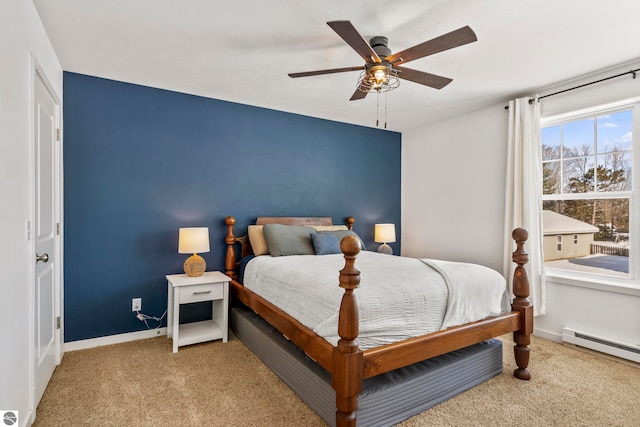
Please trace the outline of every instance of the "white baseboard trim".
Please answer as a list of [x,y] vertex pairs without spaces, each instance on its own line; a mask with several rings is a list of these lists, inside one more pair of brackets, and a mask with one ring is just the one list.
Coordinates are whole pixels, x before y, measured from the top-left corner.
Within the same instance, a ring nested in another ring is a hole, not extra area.
[[561,343],[562,341],[562,334],[560,333],[556,333],[536,328],[534,328],[534,335],[541,338],[551,341]]
[[[27,413],[27,415],[26,420],[21,423],[23,427],[30,427],[35,421],[35,413],[31,408]],[[22,414],[20,414],[20,420],[22,421],[23,419]]]
[[64,351],[73,351],[87,349],[107,345],[117,344],[132,341],[156,337],[167,334],[167,330],[166,326],[161,328],[134,332],[95,338],[64,343]]

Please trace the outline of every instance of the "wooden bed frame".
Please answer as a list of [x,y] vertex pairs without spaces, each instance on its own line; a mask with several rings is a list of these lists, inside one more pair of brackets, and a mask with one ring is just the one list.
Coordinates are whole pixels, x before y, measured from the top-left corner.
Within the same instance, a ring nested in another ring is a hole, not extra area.
[[[513,331],[515,361],[518,368],[513,372],[516,378],[524,380],[531,379],[528,371],[530,336],[533,332],[533,307],[529,301],[529,282],[524,266],[528,261],[528,253],[523,248],[529,232],[520,228],[514,230],[512,235],[517,246],[512,258],[517,265],[514,273],[512,311],[498,316],[362,351],[358,346],[359,321],[357,301],[353,292],[359,286],[360,273],[355,266],[356,257],[360,250],[359,242],[355,237],[347,236],[341,242],[340,246],[345,258],[345,265],[339,274],[339,286],[344,289],[339,315],[338,332],[341,339],[335,347],[286,313],[243,286],[238,280],[237,271],[239,264],[236,255],[236,245],[240,242],[242,256],[253,254],[247,236],[235,237],[233,231],[236,219],[230,216],[225,219],[228,231],[225,240],[227,247],[225,265],[227,275],[231,277],[231,293],[234,300],[238,300],[257,313],[330,373],[336,394],[336,426],[355,426],[357,418],[357,398],[362,390],[364,379],[445,354]],[[332,225],[331,217],[258,217],[255,224],[322,225]],[[347,217],[347,227],[351,230],[355,221],[353,217]]]

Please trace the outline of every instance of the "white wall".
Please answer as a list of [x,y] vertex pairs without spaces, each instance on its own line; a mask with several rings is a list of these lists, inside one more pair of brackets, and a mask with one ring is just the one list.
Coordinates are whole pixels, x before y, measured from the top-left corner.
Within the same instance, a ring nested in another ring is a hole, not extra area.
[[30,312],[32,271],[34,263],[31,242],[26,240],[25,224],[32,214],[32,180],[31,105],[30,82],[32,75],[30,53],[34,54],[59,96],[62,100],[62,69],[48,39],[32,1],[11,0],[0,3],[0,92],[0,198],[2,202],[0,226],[0,321],[1,329],[0,362],[2,377],[0,381],[0,410],[19,410],[20,425],[26,425],[33,411],[31,375],[33,361],[30,352],[30,325],[33,316]]
[[417,257],[430,257],[480,263],[500,271],[502,267],[502,242],[504,207],[506,143],[508,113],[503,103],[437,123],[418,130],[402,133],[402,255]]
[[[408,256],[431,257],[476,262],[502,271],[502,227],[504,212],[504,183],[507,137],[507,112],[504,108],[508,100],[504,102],[452,118],[403,134],[402,254]],[[640,290],[621,293],[581,287],[550,281],[547,285],[548,314],[535,318],[536,333],[551,339],[559,340],[563,326],[595,334],[638,346],[640,339]],[[640,96],[640,77],[635,80],[627,76],[542,100],[542,115],[548,116]],[[625,65],[541,91],[541,95],[640,67],[639,63]]]

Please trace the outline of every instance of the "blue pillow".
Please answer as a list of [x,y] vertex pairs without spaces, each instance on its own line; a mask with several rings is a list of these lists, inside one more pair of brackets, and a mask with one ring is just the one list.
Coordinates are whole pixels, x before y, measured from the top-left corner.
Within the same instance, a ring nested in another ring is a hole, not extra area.
[[360,243],[361,250],[366,250],[366,248],[362,240],[354,231],[350,230],[332,230],[330,231],[318,231],[319,234],[332,235],[336,236],[339,242],[345,237],[348,236],[355,236],[358,240]]
[[335,234],[311,234],[311,237],[315,251],[316,255],[337,254],[341,254],[340,246],[340,242]]

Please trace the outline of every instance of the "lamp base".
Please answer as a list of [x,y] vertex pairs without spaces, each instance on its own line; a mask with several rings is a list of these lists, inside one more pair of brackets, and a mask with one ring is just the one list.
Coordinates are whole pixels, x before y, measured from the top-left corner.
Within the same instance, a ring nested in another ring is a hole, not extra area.
[[204,259],[200,256],[196,254],[191,255],[185,262],[183,266],[185,272],[188,276],[192,277],[196,277],[200,276],[205,272],[206,268],[206,263]]
[[386,243],[384,243],[377,248],[377,252],[390,255],[393,255],[393,250],[391,246]]

